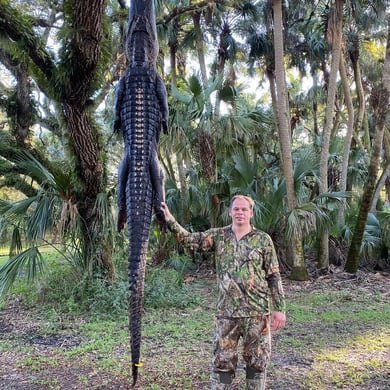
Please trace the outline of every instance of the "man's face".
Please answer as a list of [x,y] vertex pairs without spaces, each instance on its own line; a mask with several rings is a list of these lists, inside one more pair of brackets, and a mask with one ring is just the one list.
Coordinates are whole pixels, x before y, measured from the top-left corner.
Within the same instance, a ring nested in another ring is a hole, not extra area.
[[238,225],[244,226],[245,225],[250,225],[250,221],[253,215],[253,211],[251,208],[250,204],[247,200],[239,198],[238,198],[236,199],[235,199],[229,211],[229,214],[232,219],[233,224]]

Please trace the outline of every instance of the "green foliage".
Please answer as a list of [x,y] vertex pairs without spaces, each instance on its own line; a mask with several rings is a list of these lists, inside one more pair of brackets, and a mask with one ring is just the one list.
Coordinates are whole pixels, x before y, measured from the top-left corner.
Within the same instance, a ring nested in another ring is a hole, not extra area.
[[85,303],[87,310],[101,317],[107,316],[109,318],[115,318],[127,315],[128,309],[128,300],[129,296],[128,289],[128,281],[118,277],[114,282],[109,284],[102,278],[95,277],[94,279],[88,281],[86,287],[86,291],[82,291],[85,295]]
[[[360,253],[361,258],[360,265],[371,269],[381,260],[389,265],[388,250],[390,243],[388,234],[389,230],[389,214],[388,210],[375,213],[369,213],[368,215],[366,225],[361,246]],[[352,240],[353,228],[356,222],[357,210],[358,205],[353,205],[346,215],[346,225],[337,228],[339,229],[333,232],[334,236],[340,237],[348,246]]]
[[[86,249],[83,232],[84,228],[75,199],[75,190],[72,186],[72,176],[65,171],[55,170],[51,172],[38,161],[28,153],[21,153],[18,157],[18,164],[35,180],[36,194],[14,202],[2,200],[0,202],[0,235],[11,240],[7,243],[10,249],[10,260],[0,268],[0,293],[4,294],[11,287],[17,276],[26,273],[29,282],[33,282],[37,275],[45,270],[40,250],[46,247],[52,247],[52,252],[56,252],[73,267],[76,273],[89,275],[91,279],[96,268],[93,263],[93,257]],[[92,231],[99,232],[102,227],[105,235],[100,240],[112,245],[115,229],[109,196],[107,193],[99,193],[96,198],[94,212],[96,216],[94,225],[90,226]],[[99,249],[94,247],[95,252]]]
[[169,268],[173,268],[178,274],[177,280],[179,285],[182,286],[184,282],[184,278],[185,274],[196,269],[196,265],[193,262],[190,256],[186,255],[179,255],[178,253],[174,252],[170,254],[170,258],[166,261],[165,266]]
[[14,256],[8,261],[0,267],[0,296],[4,296],[7,291],[11,288],[17,277],[21,272],[25,272],[28,283],[36,280],[38,274],[42,273],[44,268],[44,264],[42,256],[37,247],[32,247]]
[[154,308],[183,308],[198,304],[200,303],[199,298],[192,292],[191,288],[184,283],[182,270],[178,271],[177,270],[165,267],[149,267],[147,270],[145,285],[145,307]]
[[[106,279],[100,275],[96,275],[92,278],[86,273],[79,273],[79,268],[75,268],[72,263],[65,262],[59,253],[56,257],[54,251],[43,255],[39,253],[38,258],[32,261],[30,257],[38,255],[32,251],[27,251],[19,255],[15,260],[6,262],[1,266],[0,271],[5,280],[0,280],[4,289],[8,288],[9,294],[20,294],[23,298],[25,303],[32,307],[38,304],[43,308],[57,312],[73,314],[90,313],[94,316],[113,318],[118,318],[127,315],[129,293],[127,275],[127,264],[118,264],[118,272],[114,280],[108,283]],[[145,308],[184,308],[199,304],[200,300],[185,282],[185,277],[189,271],[193,271],[195,266],[189,257],[173,254],[164,267],[158,267],[148,266],[145,281]],[[38,270],[42,271],[43,266],[45,270],[38,279],[35,274]],[[15,265],[16,260],[21,263]]]
[[[168,204],[175,216],[191,230],[201,230],[230,222],[227,212],[228,199],[237,192],[251,195],[256,201],[255,225],[286,241],[296,234],[305,241],[306,246],[315,246],[318,234],[327,229],[335,237],[349,244],[357,210],[356,205],[366,180],[374,123],[370,95],[366,100],[367,128],[356,129],[356,147],[351,150],[349,160],[348,187],[358,195],[353,200],[349,194],[332,193],[318,194],[318,170],[322,120],[326,110],[327,73],[330,57],[326,33],[331,9],[324,3],[294,2],[283,9],[285,21],[291,27],[285,31],[286,69],[290,110],[294,173],[297,207],[287,213],[285,182],[281,171],[280,148],[271,97],[274,68],[273,36],[270,4],[266,2],[238,2],[211,4],[199,10],[195,4],[191,13],[181,3],[156,1],[158,24],[161,64],[165,64],[169,53],[176,55],[177,83],[168,86],[170,113],[170,134],[161,136],[160,156],[167,174],[166,191]],[[115,231],[111,206],[116,180],[114,172],[120,152],[106,161],[104,147],[95,149],[104,156],[91,156],[102,162],[104,174],[111,187],[102,189],[90,211],[99,217],[89,233],[99,232],[88,253],[84,250],[90,237],[85,239],[78,207],[90,198],[83,191],[84,181],[76,178],[80,157],[75,152],[67,124],[77,118],[65,118],[67,105],[82,95],[86,107],[79,107],[83,117],[95,131],[93,137],[101,147],[111,127],[115,84],[125,66],[123,49],[127,10],[117,2],[107,2],[101,23],[94,17],[96,39],[90,40],[88,26],[83,26],[74,2],[48,2],[3,1],[0,6],[1,48],[5,55],[2,61],[13,87],[2,86],[0,100],[7,112],[10,129],[6,127],[0,132],[1,142],[0,186],[13,186],[30,195],[26,200],[4,204],[0,233],[5,232],[13,257],[5,275],[24,274],[31,261],[30,275],[38,275],[39,255],[19,255],[25,250],[49,244],[54,237],[60,241],[62,254],[82,275],[86,272],[95,278],[93,259],[95,244],[107,238],[107,248],[113,246]],[[352,57],[358,58],[368,94],[380,79],[382,62],[386,47],[385,2],[376,2],[375,6],[357,3],[345,8],[346,26],[353,26],[344,32],[347,70],[354,78]],[[25,79],[29,80],[31,87],[29,104],[34,108],[30,124],[32,152],[41,151],[48,161],[37,162],[14,158],[20,148],[16,138],[15,116],[24,110],[17,97]],[[362,245],[362,260],[384,257],[389,244],[386,215],[369,217]],[[330,162],[335,174],[339,173],[344,140],[343,135],[347,121],[345,103],[340,92],[336,107]],[[209,135],[211,160],[215,157],[215,182],[207,182],[203,174],[199,135]],[[337,208],[348,197],[348,208],[343,228],[337,225]],[[207,77],[199,72],[200,48],[207,52]],[[155,250],[163,237],[153,230],[151,243]],[[199,11],[201,35],[194,30],[194,16]],[[14,171],[23,172],[23,182],[9,179]],[[163,74],[164,80],[173,80],[172,74]],[[183,270],[171,259],[179,275]],[[184,168],[178,180],[178,163]],[[112,115],[102,117],[102,107]],[[357,101],[356,91],[352,89],[352,97]],[[80,81],[81,70],[88,70]],[[176,249],[177,244],[170,241],[169,246]],[[161,66],[162,73],[171,67]],[[203,48],[197,45],[201,36]]]

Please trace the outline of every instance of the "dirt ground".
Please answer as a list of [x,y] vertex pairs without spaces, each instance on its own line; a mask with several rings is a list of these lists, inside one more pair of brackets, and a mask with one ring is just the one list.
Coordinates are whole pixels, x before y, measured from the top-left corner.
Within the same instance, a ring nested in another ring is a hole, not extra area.
[[[66,329],[56,334],[42,332],[42,324],[38,314],[25,309],[19,300],[13,300],[0,314],[0,389],[7,390],[83,389],[106,389],[117,390],[130,388],[120,375],[116,375],[109,371],[105,372],[95,367],[93,355],[87,362],[83,357],[74,356],[72,360],[59,358],[58,349],[68,351],[83,342],[83,336]],[[303,330],[290,321],[282,336],[277,334],[274,338],[274,348],[267,389],[272,390],[305,390],[314,389],[312,384],[305,387],[298,385],[300,378],[313,370],[315,362],[310,351],[311,345],[307,345],[307,355],[293,349],[287,350],[278,347],[281,345],[280,337],[292,337],[309,339],[311,334],[315,336],[318,332],[318,322],[313,321],[313,329],[307,328]],[[287,298],[303,291],[310,293],[327,289],[347,289],[358,294],[370,294],[374,297],[378,295],[390,301],[390,275],[384,273],[368,274],[362,273],[352,280],[341,273],[334,273],[306,282],[297,283],[285,280],[285,287]],[[371,376],[363,378],[361,385],[336,387],[338,388],[360,390],[390,390],[390,374],[389,370],[390,348],[383,352],[371,352],[370,360],[375,353],[378,364]],[[35,361],[28,362],[24,361],[24,347],[36,349]],[[323,367],[325,377],[331,375],[336,368],[333,361]],[[160,386],[157,381],[154,389],[176,389],[165,384]],[[335,389],[325,383],[315,388],[326,390]],[[128,356],[128,352],[124,346],[122,351],[115,351],[116,355]],[[349,330],[341,326],[336,331],[347,336]],[[208,384],[200,384],[193,389],[208,389]],[[237,390],[243,389],[242,382],[236,382]],[[356,359],[365,359],[364,354],[358,354]],[[387,325],[387,337],[390,332],[390,324]]]

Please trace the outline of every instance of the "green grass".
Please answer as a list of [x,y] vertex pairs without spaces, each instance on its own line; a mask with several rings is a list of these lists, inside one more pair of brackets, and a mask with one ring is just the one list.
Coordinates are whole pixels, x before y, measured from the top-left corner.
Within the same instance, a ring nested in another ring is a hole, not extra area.
[[[14,321],[19,326],[4,335],[0,345],[0,365],[30,375],[29,384],[39,383],[50,388],[62,388],[77,383],[80,388],[104,386],[108,389],[131,381],[129,336],[127,313],[127,282],[124,278],[109,288],[100,281],[84,284],[83,278],[73,281],[60,268],[47,280],[41,282],[39,294],[26,287],[17,286],[11,298],[24,297],[24,303],[16,310],[25,310],[25,314]],[[273,359],[269,369],[269,377],[273,389],[288,390],[375,388],[372,383],[384,385],[385,374],[390,372],[389,358],[386,354],[390,347],[390,307],[385,285],[351,283],[337,288],[329,285],[307,291],[291,288],[287,292],[287,327],[275,335]],[[148,267],[141,349],[140,385],[144,390],[163,389],[208,389],[211,362],[215,296],[215,279],[187,279],[182,270]],[[33,343],[35,339],[52,340],[57,341],[51,345]],[[243,387],[242,371],[237,377],[238,389]],[[4,361],[8,355],[10,360]]]
[[376,356],[381,356],[385,357],[390,346],[390,339],[389,328],[383,331],[377,330],[346,339],[344,343],[337,346],[337,348],[325,348],[316,354],[312,372],[305,379],[305,385],[309,388],[315,388],[319,382],[325,383],[336,388],[354,388],[355,386],[364,385],[365,381],[377,370],[384,370],[390,373],[390,363],[387,358],[379,360]]
[[324,324],[330,324],[347,319],[353,322],[376,321],[379,323],[386,323],[389,318],[389,310],[388,302],[384,301],[380,296],[369,297],[369,301],[363,297],[354,297],[351,292],[339,291],[341,292],[328,291],[324,291],[319,293],[305,294],[298,294],[294,296],[294,301],[287,301],[287,311],[296,323],[304,323],[310,321],[318,321]]
[[0,254],[0,266],[7,262],[9,258],[8,253],[7,255],[5,254]]
[[[288,309],[289,317],[296,329],[302,329],[297,333],[282,337],[279,347],[282,351],[286,352],[292,349],[304,358],[313,360],[310,368],[300,381],[301,389],[336,389],[340,388],[351,389],[377,380],[383,384],[384,377],[382,372],[390,373],[390,364],[387,356],[390,346],[390,306],[387,294],[377,293],[374,285],[369,288],[349,289],[342,288],[338,290],[332,289],[309,293],[303,292],[298,293],[288,299]],[[377,387],[381,389],[386,387]]]

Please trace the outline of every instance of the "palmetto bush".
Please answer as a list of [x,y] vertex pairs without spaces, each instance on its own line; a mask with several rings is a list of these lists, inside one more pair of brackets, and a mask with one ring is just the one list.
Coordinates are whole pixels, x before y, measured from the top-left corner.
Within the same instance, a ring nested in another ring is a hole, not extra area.
[[[29,172],[37,192],[16,202],[0,200],[0,232],[7,231],[8,245],[10,249],[10,256],[8,261],[0,267],[0,295],[6,293],[14,282],[18,275],[24,275],[28,281],[32,281],[46,269],[45,265],[46,261],[41,252],[48,250],[55,252],[75,270],[74,275],[91,275],[94,271],[89,258],[84,251],[83,241],[81,232],[82,226],[77,207],[73,200],[72,177],[62,172],[51,173],[29,154],[24,153],[20,155],[18,164],[24,167],[25,171]],[[107,236],[112,235],[114,223],[107,195],[102,193],[98,198],[96,206],[96,211],[107,228]]]
[[[281,258],[285,258],[284,253],[286,245],[293,235],[298,235],[307,247],[315,248],[318,236],[322,230],[327,230],[338,236],[341,232],[337,225],[338,208],[347,199],[351,197],[351,193],[330,192],[323,194],[318,194],[318,157],[312,147],[306,147],[297,150],[294,156],[294,181],[298,204],[294,209],[288,212],[286,202],[286,193],[285,182],[276,165],[268,164],[262,159],[253,157],[246,150],[238,151],[229,158],[221,159],[218,174],[219,181],[211,185],[205,185],[196,172],[188,172],[189,188],[185,199],[181,199],[179,189],[168,186],[167,193],[168,206],[181,223],[186,212],[191,215],[190,223],[185,226],[190,230],[198,231],[213,226],[222,226],[231,222],[228,213],[228,204],[232,196],[236,194],[243,194],[251,196],[256,204],[253,224],[271,235],[274,241]],[[213,203],[214,198],[218,198],[218,203]]]

